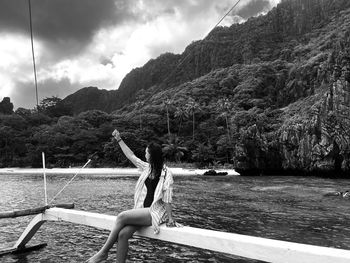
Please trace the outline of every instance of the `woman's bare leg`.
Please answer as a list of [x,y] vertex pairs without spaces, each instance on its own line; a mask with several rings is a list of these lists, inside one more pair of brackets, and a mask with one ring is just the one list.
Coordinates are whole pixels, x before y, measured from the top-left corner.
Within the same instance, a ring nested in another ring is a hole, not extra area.
[[113,247],[114,243],[118,240],[119,231],[127,225],[143,226],[147,226],[151,225],[152,220],[150,215],[149,208],[141,208],[139,209],[134,209],[125,211],[119,214],[106,242],[99,252],[87,261],[89,263],[95,263],[102,262],[107,259],[109,250]]
[[129,246],[129,240],[133,235],[140,227],[141,226],[131,225],[127,225],[120,231],[118,236],[117,251],[117,262],[120,263],[124,263],[127,257],[128,250]]

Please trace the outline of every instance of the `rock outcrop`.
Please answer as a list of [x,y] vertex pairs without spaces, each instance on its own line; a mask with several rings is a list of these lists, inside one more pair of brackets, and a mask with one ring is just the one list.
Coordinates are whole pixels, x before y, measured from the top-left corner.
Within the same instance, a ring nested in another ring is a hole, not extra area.
[[315,94],[291,104],[284,108],[279,116],[280,120],[280,127],[271,134],[260,131],[256,125],[248,127],[244,130],[240,140],[238,140],[234,159],[237,169],[243,172],[260,171],[264,173],[292,171],[296,173],[312,173],[316,174],[331,173],[335,175],[345,175],[350,169],[350,62],[347,50],[342,50],[338,55],[331,80],[330,85],[324,85],[316,89]]

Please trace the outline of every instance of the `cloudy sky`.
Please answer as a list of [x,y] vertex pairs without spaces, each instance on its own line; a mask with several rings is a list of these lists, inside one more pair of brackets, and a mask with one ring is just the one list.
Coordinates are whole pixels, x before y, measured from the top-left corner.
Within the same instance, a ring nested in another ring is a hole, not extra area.
[[[226,12],[238,1],[236,0],[93,0],[31,0],[35,55],[38,83],[39,101],[46,97],[57,96],[62,98],[84,87],[95,86],[101,89],[117,89],[124,76],[134,68],[143,66],[149,59],[154,58],[165,52],[182,53],[187,45],[196,40],[203,39]],[[4,96],[10,97],[15,107],[33,108],[36,103],[29,21],[28,0],[0,0],[0,102]],[[281,0],[241,0],[235,9],[220,25],[226,26],[266,12],[276,5]]]

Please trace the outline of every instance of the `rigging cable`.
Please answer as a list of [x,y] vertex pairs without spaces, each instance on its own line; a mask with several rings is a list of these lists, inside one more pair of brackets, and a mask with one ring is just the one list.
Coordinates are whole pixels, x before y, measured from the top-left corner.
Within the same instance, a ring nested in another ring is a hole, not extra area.
[[96,153],[92,154],[88,160],[76,173],[65,185],[51,200],[49,203],[52,203],[53,199],[54,201],[56,197],[72,182],[81,171],[82,170],[92,161],[94,157],[98,152],[94,152]]
[[59,192],[50,200],[49,204],[51,204],[53,200],[55,200],[56,197],[71,183],[80,172],[83,169],[91,162],[91,159],[89,159],[85,164],[84,166],[80,168],[76,174],[71,178]]
[[32,52],[33,65],[34,71],[35,86],[36,94],[36,100],[37,110],[39,110],[38,95],[37,79],[36,68],[35,60],[34,45],[33,34],[32,21],[31,4],[31,0],[28,0],[29,13],[30,27],[31,42]]
[[[38,94],[37,81],[36,66],[35,62],[34,43],[33,32],[32,21],[31,2],[31,0],[28,0],[29,15],[30,29],[31,40],[32,54],[33,61],[34,75],[35,82],[36,96],[36,101],[37,109],[39,112]],[[83,169],[91,162],[90,158],[85,164],[84,166],[79,169],[79,170],[63,188],[53,197],[49,203],[50,203],[67,187],[75,178],[80,172]],[[44,156],[44,152],[43,155],[44,175],[45,195],[45,202],[46,206],[48,204],[47,200],[46,185],[45,163]],[[93,156],[96,154],[94,152]]]

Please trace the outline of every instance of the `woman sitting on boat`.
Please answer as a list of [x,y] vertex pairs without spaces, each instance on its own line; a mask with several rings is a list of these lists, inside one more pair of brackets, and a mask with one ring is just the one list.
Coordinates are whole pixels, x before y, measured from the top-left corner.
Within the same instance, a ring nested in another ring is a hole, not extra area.
[[142,172],[136,184],[134,199],[134,209],[125,211],[119,214],[106,242],[99,252],[89,259],[87,262],[92,263],[102,262],[107,259],[109,251],[115,242],[117,242],[117,263],[125,262],[127,256],[128,246],[128,241],[137,230],[144,226],[152,226],[156,234],[159,233],[159,225],[165,222],[167,226],[172,227],[177,225],[172,216],[172,211],[173,177],[171,171],[165,166],[161,147],[157,144],[152,143],[148,145],[145,151],[145,157],[148,162],[145,162],[135,156],[128,146],[123,141],[118,131],[114,130],[112,135],[116,140],[127,158]]

